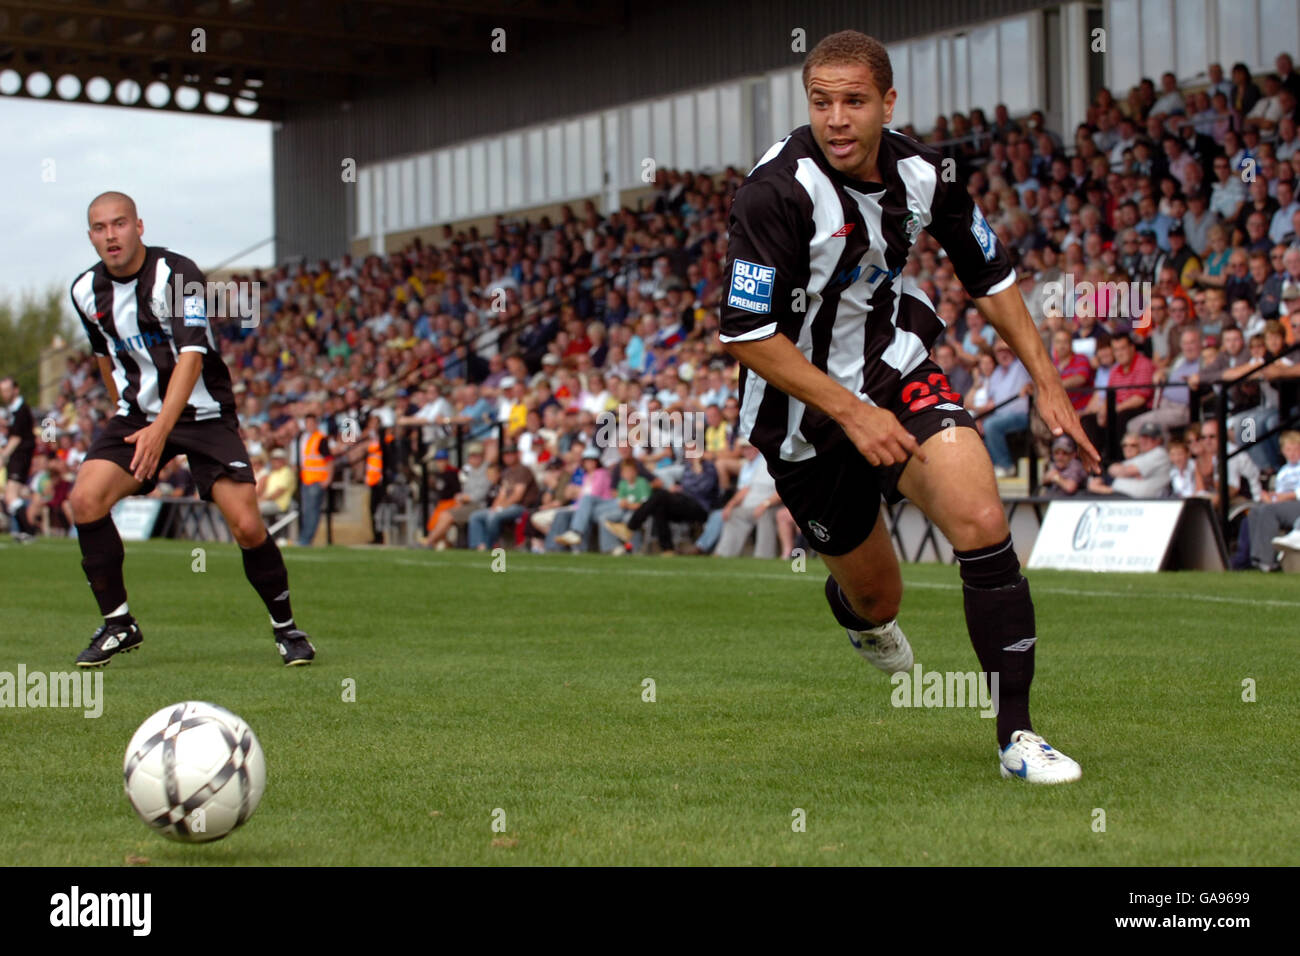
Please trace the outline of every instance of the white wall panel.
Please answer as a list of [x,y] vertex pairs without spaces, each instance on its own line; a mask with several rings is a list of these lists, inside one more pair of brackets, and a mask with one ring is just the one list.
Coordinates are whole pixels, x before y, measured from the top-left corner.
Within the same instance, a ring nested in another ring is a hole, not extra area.
[[385,184],[385,221],[386,231],[393,231],[401,228],[402,216],[402,204],[400,176],[400,164],[396,162],[388,162],[384,166]]
[[525,163],[527,174],[526,203],[533,205],[542,203],[546,195],[546,156],[545,133],[542,128],[535,128],[526,134],[526,148]]
[[1262,25],[1260,32],[1262,46],[1259,63],[1272,72],[1277,54],[1287,52],[1295,60],[1300,59],[1300,4],[1295,0],[1259,0],[1259,21]]
[[938,50],[936,42],[932,39],[910,43],[911,72],[915,79],[911,86],[911,114],[913,124],[920,130],[932,130],[936,117],[944,111],[941,105],[940,88],[936,80],[938,73]]
[[969,33],[970,61],[970,91],[971,103],[984,109],[989,122],[993,122],[993,107],[1001,101],[998,43],[998,30],[996,26],[973,28]]
[[457,218],[468,216],[471,212],[469,147],[463,146],[453,148],[453,206],[454,214]]
[[469,151],[467,178],[470,195],[470,213],[477,215],[481,214],[488,209],[487,168],[486,144],[482,142],[471,144]]
[[1207,0],[1177,0],[1177,18],[1174,24],[1176,54],[1173,69],[1180,81],[1187,81],[1204,74],[1210,60],[1207,43],[1209,26]]
[[[1140,61],[1142,76],[1149,76],[1155,81],[1158,95],[1160,89],[1159,74],[1173,66],[1174,44],[1174,18],[1171,8],[1171,0],[1140,0],[1138,14],[1141,22]],[[1183,16],[1180,10],[1179,19]]]
[[718,105],[720,116],[719,128],[720,144],[720,166],[735,165],[739,168],[749,161],[748,150],[744,148],[743,97],[741,84],[729,84],[722,87],[719,92]]
[[602,125],[600,116],[596,115],[582,120],[582,133],[583,151],[581,156],[582,166],[582,183],[580,191],[584,193],[598,193],[603,185],[603,158]]
[[721,148],[718,109],[719,89],[713,88],[695,94],[694,101],[698,168],[718,169],[721,165]]
[[373,171],[369,168],[358,169],[356,188],[354,195],[356,206],[356,236],[361,237],[370,235],[372,231],[371,200],[371,182]]
[[434,202],[434,156],[430,153],[417,157],[416,161],[417,183],[417,209],[415,221],[416,226],[428,225],[435,221]]
[[524,161],[523,134],[515,133],[505,136],[505,204],[507,208],[517,208],[525,203],[525,186],[528,174]]
[[[887,47],[894,73],[894,86],[898,94],[893,116],[893,128],[900,128],[910,123],[918,123],[918,117],[912,95],[911,64],[910,46],[905,43]],[[928,122],[926,119],[919,122]]]
[[629,135],[628,152],[623,168],[623,182],[629,184],[639,183],[644,160],[652,157],[653,150],[652,123],[651,109],[649,104],[638,104],[628,109]]
[[791,112],[790,101],[790,86],[788,80],[788,73],[772,74],[769,79],[772,140],[776,141],[785,136],[791,128],[790,119]]
[[575,120],[563,123],[564,137],[564,182],[562,196],[556,198],[567,198],[581,191],[582,177],[582,125],[580,121]]
[[564,194],[564,162],[563,131],[561,125],[555,124],[545,128],[546,144],[546,189],[544,201],[557,202]]
[[495,138],[487,142],[487,156],[486,173],[487,181],[486,196],[487,194],[486,207],[488,211],[498,210],[504,207],[506,199],[505,178],[505,143],[503,138]]
[[672,104],[670,99],[661,99],[652,103],[652,131],[651,148],[647,155],[653,158],[657,167],[672,165],[674,157]]
[[1220,0],[1217,7],[1218,61],[1222,63],[1227,74],[1233,62],[1240,61],[1250,64],[1260,64],[1258,4],[1252,0],[1237,2],[1230,0]]
[[971,100],[969,52],[969,40],[967,36],[954,37],[951,44],[952,57],[953,93],[952,110],[968,114],[973,107],[980,105]]
[[998,26],[999,42],[1000,93],[999,101],[1005,103],[1012,115],[1021,115],[1041,106],[1038,94],[1037,67],[1034,54],[1038,45],[1032,33],[1038,22],[1024,17],[1001,22]]
[[454,191],[452,150],[448,149],[438,150],[435,156],[436,181],[436,195],[435,222],[446,222],[454,217]]

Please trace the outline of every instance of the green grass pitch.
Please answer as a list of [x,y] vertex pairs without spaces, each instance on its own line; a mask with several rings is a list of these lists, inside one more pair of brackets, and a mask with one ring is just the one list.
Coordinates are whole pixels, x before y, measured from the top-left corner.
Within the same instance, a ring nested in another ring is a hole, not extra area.
[[[128,544],[127,584],[146,644],[104,671],[105,712],[96,720],[67,709],[0,709],[0,863],[8,865],[350,865],[475,864],[1295,865],[1300,851],[1281,835],[1299,833],[1300,593],[1285,576],[1182,573],[1150,576],[1031,572],[1040,639],[1032,709],[1038,731],[1084,766],[1080,784],[1044,789],[998,778],[993,723],[971,709],[895,709],[889,680],[857,657],[825,608],[819,562],[798,573],[788,563],[679,558],[507,555],[505,572],[493,572],[489,555],[388,550],[286,550],[297,617],[319,648],[314,667],[283,668],[234,546],[207,545],[205,572],[195,572],[190,542]],[[268,758],[268,789],[254,818],[228,838],[209,845],[173,844],[148,831],[126,803],[120,778],[124,749],[137,724],[158,708],[185,699],[209,700],[237,712],[255,728]],[[0,545],[0,671],[66,671],[98,622],[73,541],[42,541],[27,547]],[[925,670],[974,671],[955,567],[908,565],[902,623]],[[1255,681],[1255,702],[1243,701],[1245,679]]]

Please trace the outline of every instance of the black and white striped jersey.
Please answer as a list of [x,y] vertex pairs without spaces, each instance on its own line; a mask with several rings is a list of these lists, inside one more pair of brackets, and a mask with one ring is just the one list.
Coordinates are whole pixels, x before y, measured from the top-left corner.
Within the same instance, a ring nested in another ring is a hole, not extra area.
[[235,404],[230,374],[223,361],[209,325],[205,276],[191,260],[161,247],[146,247],[145,261],[139,272],[127,278],[112,277],[102,262],[81,274],[72,284],[71,297],[95,354],[112,358],[114,382],[119,396],[117,415],[154,419],[159,414],[179,353],[195,351],[203,356],[202,370],[179,420],[200,421],[235,415]]
[[[892,130],[883,132],[877,165],[883,182],[862,182],[843,175],[828,163],[808,126],[801,126],[768,150],[736,193],[729,221],[727,292],[719,313],[721,342],[759,341],[780,333],[790,338],[815,367],[871,404],[882,404],[899,389],[899,380],[921,364],[945,328],[925,294],[911,278],[900,275],[919,232],[924,228],[943,246],[968,294],[977,298],[1006,289],[1016,281],[1011,262],[962,182],[945,182],[942,154]],[[807,461],[843,435],[837,423],[742,367],[740,432],[770,459]]]

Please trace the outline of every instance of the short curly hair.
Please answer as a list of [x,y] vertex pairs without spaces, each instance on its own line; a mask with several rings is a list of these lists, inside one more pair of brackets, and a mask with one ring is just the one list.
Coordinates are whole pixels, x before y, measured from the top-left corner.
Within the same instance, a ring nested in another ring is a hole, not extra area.
[[879,41],[856,30],[844,30],[825,37],[807,54],[802,71],[803,88],[808,91],[810,75],[815,68],[828,64],[859,64],[867,67],[870,71],[876,86],[882,97],[892,86],[892,67],[887,50]]

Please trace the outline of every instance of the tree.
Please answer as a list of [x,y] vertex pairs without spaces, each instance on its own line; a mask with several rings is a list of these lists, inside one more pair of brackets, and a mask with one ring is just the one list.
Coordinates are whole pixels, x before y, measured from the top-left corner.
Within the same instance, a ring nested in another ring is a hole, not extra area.
[[40,353],[57,339],[72,342],[77,331],[65,307],[65,290],[55,285],[42,294],[25,293],[19,302],[0,298],[0,376],[13,376],[28,399],[34,403],[39,393]]

